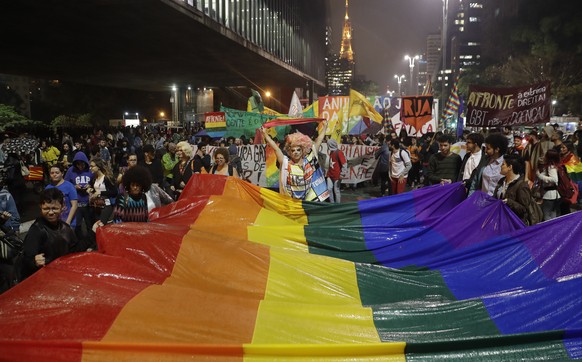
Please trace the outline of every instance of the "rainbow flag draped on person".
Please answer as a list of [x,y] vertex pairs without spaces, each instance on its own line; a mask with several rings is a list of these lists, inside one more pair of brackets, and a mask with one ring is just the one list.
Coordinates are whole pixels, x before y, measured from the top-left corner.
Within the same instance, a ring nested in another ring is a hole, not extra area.
[[55,261],[0,297],[0,354],[3,360],[97,361],[110,360],[295,361],[356,361],[457,360],[470,361],[573,360],[582,358],[582,225],[579,212],[527,228],[503,203],[479,192],[466,199],[462,184],[433,186],[394,196],[343,204],[304,203],[231,177],[194,174],[178,202],[150,212],[150,223],[111,224],[98,230],[99,252],[71,254]]

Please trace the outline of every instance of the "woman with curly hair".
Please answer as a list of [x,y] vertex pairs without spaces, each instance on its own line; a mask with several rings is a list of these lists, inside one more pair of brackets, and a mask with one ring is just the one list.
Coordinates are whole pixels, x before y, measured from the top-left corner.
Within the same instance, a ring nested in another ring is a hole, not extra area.
[[138,165],[127,170],[123,176],[122,183],[124,187],[125,193],[118,195],[114,208],[113,215],[113,223],[130,222],[148,222],[148,203],[146,194],[152,185],[152,178],[150,173],[145,167]]
[[210,173],[213,174],[240,177],[237,171],[229,162],[229,153],[228,149],[222,147],[216,149],[214,153],[214,164],[211,168]]
[[267,133],[264,127],[260,129],[268,145],[274,149],[280,166],[280,193],[290,196],[293,198],[308,201],[324,201],[329,198],[329,193],[322,169],[317,158],[317,152],[325,136],[327,128],[327,120],[324,120],[322,128],[317,138],[314,142],[307,136],[299,132],[287,135],[285,149],[287,155],[284,155],[282,151],[279,147]]

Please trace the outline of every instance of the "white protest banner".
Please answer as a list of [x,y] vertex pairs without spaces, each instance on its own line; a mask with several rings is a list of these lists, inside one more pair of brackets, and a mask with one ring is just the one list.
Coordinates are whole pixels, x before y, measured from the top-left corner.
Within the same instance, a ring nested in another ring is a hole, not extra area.
[[[347,172],[342,175],[342,183],[347,184],[356,184],[367,180],[371,180],[376,164],[374,153],[380,147],[374,146],[340,144],[339,147],[344,153],[348,162],[349,167]],[[279,187],[274,185],[267,185],[265,180],[266,160],[265,144],[238,146],[238,155],[241,159],[243,172],[240,178],[254,184],[263,187]],[[213,146],[207,146],[207,153],[212,157],[212,163],[214,163],[213,156],[217,147]],[[320,148],[320,154],[328,154],[327,144],[323,143]]]

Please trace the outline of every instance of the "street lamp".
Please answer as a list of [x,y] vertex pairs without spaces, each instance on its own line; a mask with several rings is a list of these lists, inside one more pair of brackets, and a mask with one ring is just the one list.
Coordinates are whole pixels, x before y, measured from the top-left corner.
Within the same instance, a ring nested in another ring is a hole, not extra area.
[[445,103],[446,91],[445,77],[447,53],[447,38],[448,16],[448,0],[442,0],[443,6],[443,19],[441,39],[442,62],[441,83],[442,84],[441,91],[441,103],[439,106],[441,109],[441,113]]
[[409,64],[410,72],[410,95],[414,94],[414,86],[415,82],[413,82],[414,76],[413,78],[414,70],[414,65],[415,60],[421,59],[420,58],[419,54],[412,57],[408,56],[410,55],[405,55],[404,60],[408,60]]
[[405,75],[394,75],[394,78],[397,79],[398,87],[398,96],[402,96],[401,88],[401,84],[403,80],[404,78],[405,80]]
[[271,106],[271,101],[270,101],[272,93],[268,90],[265,93],[265,95],[267,103],[267,106],[270,110]]

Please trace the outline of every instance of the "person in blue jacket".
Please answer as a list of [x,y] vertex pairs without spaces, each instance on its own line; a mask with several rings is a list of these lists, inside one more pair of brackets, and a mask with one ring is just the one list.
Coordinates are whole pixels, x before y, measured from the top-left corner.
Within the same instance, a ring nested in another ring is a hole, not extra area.
[[[78,240],[82,240],[86,241],[88,247],[94,246],[95,242],[95,236],[92,230],[93,222],[89,207],[89,195],[87,191],[93,174],[89,168],[89,161],[84,152],[80,151],[74,155],[72,166],[66,172],[64,179],[72,184],[77,192],[77,208],[75,216],[76,224],[74,228]],[[86,237],[83,231],[83,224],[84,222],[87,232]]]

